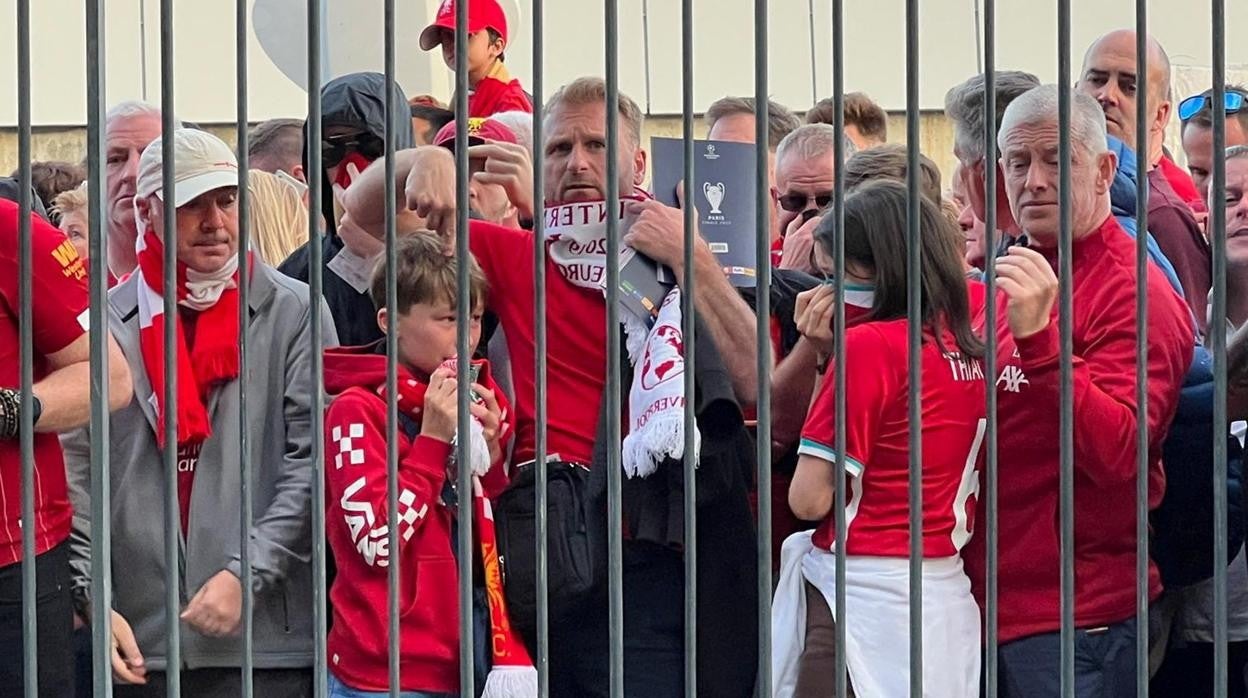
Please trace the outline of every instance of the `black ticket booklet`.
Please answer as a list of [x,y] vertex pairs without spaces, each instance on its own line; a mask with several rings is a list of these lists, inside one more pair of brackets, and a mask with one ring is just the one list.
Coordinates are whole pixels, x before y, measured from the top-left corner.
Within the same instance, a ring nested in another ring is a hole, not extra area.
[[[695,206],[701,235],[707,242],[732,284],[739,287],[755,287],[757,274],[757,233],[755,183],[755,145],[734,142],[697,140],[694,144],[694,183],[685,186],[685,201]],[[651,154],[653,165],[653,193],[660,202],[677,207],[677,187],[684,174],[682,139],[656,137],[651,139]]]
[[648,257],[629,248],[622,248],[619,262],[620,266],[619,283],[619,306],[622,312],[631,313],[649,327],[653,325],[664,300],[674,284],[663,279],[666,274],[660,273],[661,266]]

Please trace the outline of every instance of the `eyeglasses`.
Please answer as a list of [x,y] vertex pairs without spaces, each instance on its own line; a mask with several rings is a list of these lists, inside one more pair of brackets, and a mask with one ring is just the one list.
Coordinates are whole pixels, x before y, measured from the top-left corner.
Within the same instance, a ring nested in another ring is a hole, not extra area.
[[382,156],[385,150],[384,141],[375,135],[365,133],[342,136],[322,139],[322,165],[327,168],[336,166],[341,163],[348,153],[352,151],[357,152],[370,160],[374,160]]
[[819,209],[826,208],[832,201],[834,196],[832,192],[826,192],[813,195],[809,195],[798,193],[786,194],[778,197],[778,201],[782,209],[791,213],[797,213],[806,209],[812,198]]
[[[1180,120],[1186,122],[1212,103],[1212,95],[1201,94],[1189,97],[1179,102],[1178,113]],[[1243,93],[1228,91],[1225,95],[1224,104],[1226,114],[1233,114],[1243,110],[1248,99]]]

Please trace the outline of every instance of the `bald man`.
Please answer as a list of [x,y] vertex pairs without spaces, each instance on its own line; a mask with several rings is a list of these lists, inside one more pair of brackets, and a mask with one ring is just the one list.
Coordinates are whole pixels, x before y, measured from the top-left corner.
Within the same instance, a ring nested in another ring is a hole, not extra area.
[[[1166,156],[1163,149],[1164,129],[1170,114],[1170,62],[1162,46],[1155,39],[1148,37],[1146,108],[1147,118],[1146,151],[1137,155],[1142,170],[1146,170],[1149,184],[1148,228],[1175,269],[1183,287],[1185,299],[1195,315],[1203,333],[1207,316],[1206,307],[1211,281],[1211,252],[1194,215],[1192,200],[1199,201],[1199,194],[1189,176]],[[1077,89],[1097,100],[1105,114],[1108,133],[1122,140],[1133,150],[1137,147],[1136,111],[1137,107],[1137,77],[1136,32],[1118,29],[1101,37],[1092,44],[1085,55]]]

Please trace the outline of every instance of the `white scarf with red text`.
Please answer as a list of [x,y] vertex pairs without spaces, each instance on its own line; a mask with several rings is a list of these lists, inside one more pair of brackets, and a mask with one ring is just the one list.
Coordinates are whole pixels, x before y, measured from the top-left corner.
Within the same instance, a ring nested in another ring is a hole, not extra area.
[[[629,477],[648,477],[667,458],[678,460],[684,457],[684,379],[685,363],[680,288],[674,287],[662,301],[652,325],[629,312],[623,313],[627,350],[634,372],[629,394],[628,430],[623,441],[622,465]],[[563,277],[572,284],[606,293],[606,241],[608,207],[603,201],[550,206],[546,208],[544,228],[550,256]],[[700,434],[695,427],[695,464],[700,452]],[[618,215],[621,221],[620,232],[624,232],[622,201]]]

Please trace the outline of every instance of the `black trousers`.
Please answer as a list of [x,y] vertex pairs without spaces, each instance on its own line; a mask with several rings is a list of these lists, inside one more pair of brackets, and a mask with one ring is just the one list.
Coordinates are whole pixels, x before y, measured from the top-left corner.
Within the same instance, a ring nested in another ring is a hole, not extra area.
[[[241,695],[241,668],[205,668],[181,671],[181,695],[187,698],[236,698]],[[254,696],[266,698],[305,698],[313,695],[313,674],[311,669],[256,669],[253,674]],[[141,686],[114,685],[114,698],[165,698],[167,687],[166,673],[161,672],[149,672],[146,684]]]
[[[37,625],[38,687],[40,697],[59,698],[73,695],[74,660],[72,639],[73,631],[73,615],[67,541],[35,558],[36,573]],[[0,676],[0,695],[20,695],[24,684],[23,649],[25,640],[22,613],[21,563],[0,568]]]
[[[629,698],[678,698],[683,695],[683,558],[679,552],[659,545],[626,540],[623,551],[624,653],[624,695]],[[609,694],[609,613],[605,598],[602,603],[568,621],[550,627],[550,695],[554,698],[606,698]]]
[[[1157,674],[1151,681],[1150,694],[1159,698],[1211,698],[1216,695],[1213,677],[1214,670],[1213,643],[1186,642],[1171,647]],[[1228,682],[1226,695],[1230,698],[1245,698],[1248,694],[1248,642],[1229,642],[1228,647]]]

